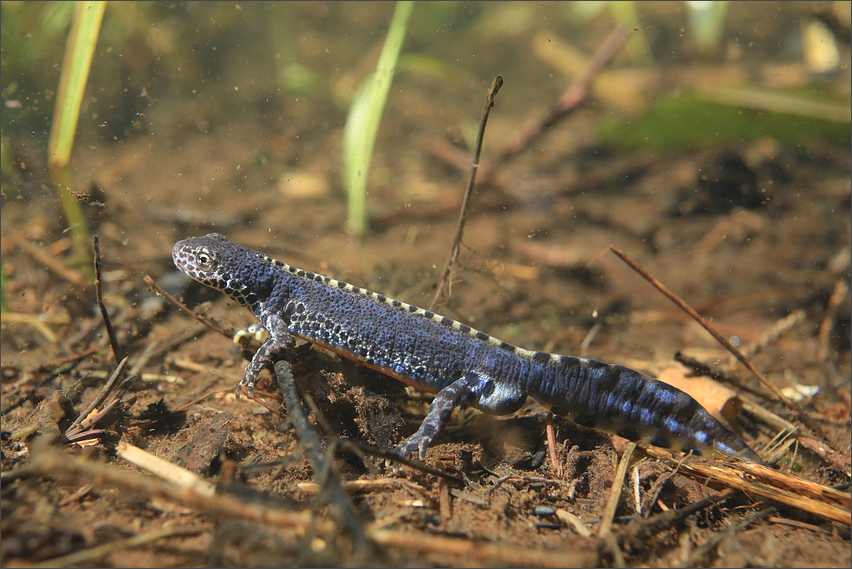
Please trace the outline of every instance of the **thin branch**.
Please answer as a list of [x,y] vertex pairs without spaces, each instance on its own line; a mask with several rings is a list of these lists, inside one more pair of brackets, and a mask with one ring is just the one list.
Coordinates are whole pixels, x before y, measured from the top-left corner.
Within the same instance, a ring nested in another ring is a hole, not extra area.
[[97,303],[101,313],[106,329],[114,357],[116,362],[122,361],[124,355],[110,320],[108,312],[104,304],[101,283],[101,267],[100,260],[99,239],[96,234],[93,239],[94,245],[94,265],[95,277],[94,281],[96,292]]
[[651,537],[658,533],[670,529],[677,523],[689,516],[708,507],[713,506],[736,495],[739,491],[731,489],[727,489],[716,495],[696,501],[681,508],[665,511],[648,518],[637,518],[631,521],[616,537],[618,543],[629,552],[637,552],[647,545]]
[[796,410],[798,406],[792,402],[771,382],[760,373],[743,354],[732,345],[701,316],[695,310],[667,288],[655,278],[642,268],[631,258],[617,247],[610,245],[610,250],[673,302],[688,314],[710,333],[715,339],[729,351],[759,379],[763,385],[772,392],[789,408]]
[[[795,508],[801,511],[820,516],[849,526],[852,522],[850,511],[852,496],[848,493],[791,474],[787,474],[762,465],[741,461],[734,463],[718,463],[699,461],[690,461],[681,463],[680,472],[705,483],[712,479],[714,483],[723,485],[732,489],[741,490],[753,498],[757,496]],[[650,447],[640,449],[645,455],[668,462],[673,462],[671,456],[662,449]]]
[[[81,456],[77,457],[52,449],[47,449],[34,455],[25,473],[9,472],[9,479],[19,478],[23,474],[46,476],[73,484],[92,483],[98,490],[115,487],[148,500],[157,499],[168,499],[192,509],[197,513],[210,515],[217,519],[239,519],[262,523],[268,526],[296,531],[303,534],[310,528],[321,534],[327,534],[332,530],[331,523],[315,517],[313,513],[307,510],[297,511],[288,510],[270,496],[266,496],[268,505],[256,501],[251,503],[245,498],[224,493],[208,496],[199,493],[192,488],[185,488],[149,475],[144,475]],[[4,475],[2,482],[7,483]]]
[[178,527],[166,527],[144,533],[125,539],[112,541],[93,547],[50,559],[33,566],[39,568],[60,568],[69,567],[80,564],[94,566],[106,564],[106,560],[102,560],[103,557],[115,551],[123,551],[145,545],[151,542],[162,540],[166,538],[182,536],[195,536],[208,530],[204,528],[192,525]]
[[629,32],[627,28],[618,25],[610,33],[592,57],[583,73],[572,82],[552,108],[547,116],[537,120],[530,121],[522,127],[519,133],[509,138],[512,142],[500,150],[490,158],[488,166],[482,170],[481,184],[487,183],[499,166],[506,162],[524,150],[538,137],[574,112],[586,99],[591,86],[602,70],[616,54],[627,38]]
[[438,281],[434,295],[427,309],[432,310],[441,294],[451,272],[457,257],[466,220],[466,216],[478,169],[485,128],[491,109],[494,105],[494,98],[503,84],[503,77],[498,75],[493,82],[488,92],[482,113],[476,140],[470,174],[459,214],[454,240]]
[[[800,309],[796,309],[785,317],[779,320],[771,327],[762,334],[760,338],[746,345],[742,346],[741,351],[746,358],[751,358],[766,347],[776,342],[794,326],[806,318],[806,314],[804,310]],[[735,356],[730,356],[730,363],[735,366]]]
[[636,443],[630,442],[626,446],[616,471],[610,493],[608,501],[602,514],[602,520],[597,533],[598,537],[604,537],[611,532],[613,518],[621,496],[621,492],[627,469],[629,463],[632,455],[636,447]]
[[349,448],[366,454],[404,465],[417,470],[450,480],[459,484],[465,484],[464,480],[443,470],[432,467],[420,461],[411,459],[407,457],[402,457],[390,451],[383,450],[351,439],[338,439],[337,444],[338,448],[345,449]]
[[548,412],[546,416],[546,435],[548,456],[552,468],[557,478],[562,479],[563,477],[563,470],[562,465],[557,456],[555,433],[555,428],[553,422],[553,412]]
[[69,267],[61,262],[59,257],[53,254],[29,241],[23,236],[18,236],[14,235],[8,240],[19,246],[50,270],[77,287],[84,288],[88,287],[89,283],[86,278],[78,271]]
[[71,424],[66,431],[66,435],[73,435],[77,430],[77,426],[93,411],[104,402],[112,392],[116,384],[123,375],[124,369],[129,358],[125,357],[119,363],[99,393]]
[[335,511],[341,522],[352,538],[357,550],[364,553],[368,545],[364,529],[355,513],[351,500],[344,490],[334,465],[323,452],[319,435],[309,420],[300,400],[293,376],[291,364],[285,360],[280,360],[274,365],[275,376],[282,391],[290,423],[296,432],[301,447],[313,468],[318,484],[325,489],[325,500]]
[[146,275],[143,279],[146,284],[150,286],[156,291],[158,295],[162,296],[195,319],[212,330],[228,338],[233,338],[233,334],[229,334],[228,332],[221,328],[199,313],[190,309],[184,304],[168,293],[157,284],[150,276]]
[[682,566],[689,567],[693,567],[699,565],[704,557],[725,539],[741,533],[748,525],[777,513],[778,509],[773,505],[751,515],[739,523],[730,525],[723,531],[717,532],[710,537],[707,541],[695,548],[684,562]]
[[838,307],[849,292],[849,286],[842,278],[836,282],[832,293],[829,299],[823,319],[820,325],[818,336],[818,350],[817,359],[821,362],[826,362],[829,351],[829,343],[831,332]]

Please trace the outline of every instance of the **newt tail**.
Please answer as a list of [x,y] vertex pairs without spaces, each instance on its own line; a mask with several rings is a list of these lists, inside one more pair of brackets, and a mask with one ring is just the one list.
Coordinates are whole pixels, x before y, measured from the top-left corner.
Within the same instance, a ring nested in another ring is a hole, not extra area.
[[527,350],[502,341],[449,318],[331,278],[297,268],[228,240],[216,233],[176,242],[171,253],[176,266],[190,277],[225,294],[250,309],[270,335],[248,365],[238,388],[251,392],[261,369],[276,362],[300,337],[420,389],[436,395],[419,429],[393,450],[402,457],[416,451],[422,460],[429,446],[448,421],[453,410],[464,402],[490,414],[503,415],[517,411],[529,396],[554,412],[579,424],[617,434],[631,440],[701,455],[737,458],[762,464],[758,454],[685,392],[629,368],[576,357]]

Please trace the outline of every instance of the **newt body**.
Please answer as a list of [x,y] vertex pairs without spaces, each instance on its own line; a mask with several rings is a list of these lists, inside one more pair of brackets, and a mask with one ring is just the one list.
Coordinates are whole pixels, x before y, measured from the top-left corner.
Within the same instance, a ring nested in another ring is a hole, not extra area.
[[651,445],[709,455],[738,458],[760,463],[762,459],[737,435],[725,427],[690,396],[676,388],[628,368],[587,359],[527,350],[497,339],[454,320],[362,288],[292,266],[232,242],[216,233],[176,242],[172,254],[175,265],[193,279],[222,292],[250,310],[271,335],[250,361],[238,389],[247,387],[250,394],[261,368],[273,363],[295,344],[295,337],[300,337],[436,396],[419,430],[393,450],[404,457],[417,449],[421,460],[435,436],[445,427],[454,408],[465,402],[487,413],[505,415],[520,409],[528,395],[553,412],[584,426],[596,428]]

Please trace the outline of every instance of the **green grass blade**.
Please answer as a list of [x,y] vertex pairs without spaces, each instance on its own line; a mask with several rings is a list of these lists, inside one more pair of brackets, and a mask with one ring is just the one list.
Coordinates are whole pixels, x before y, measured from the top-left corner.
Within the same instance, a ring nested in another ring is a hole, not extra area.
[[82,101],[106,3],[105,1],[88,2],[84,1],[77,4],[67,44],[57,97],[57,101],[49,141],[49,162],[52,167],[64,167],[68,165],[73,144]]
[[712,56],[720,46],[719,38],[724,26],[725,19],[729,2],[722,0],[708,2],[686,2],[690,25],[694,37],[694,41],[700,52],[706,56]]
[[363,82],[350,108],[345,127],[343,144],[344,180],[348,197],[348,222],[350,230],[361,239],[367,235],[368,227],[365,203],[367,178],[378,128],[413,8],[413,1],[399,1],[396,6],[388,32],[375,72]]
[[81,1],[76,4],[74,16],[66,47],[53,121],[48,144],[48,161],[53,179],[59,193],[72,234],[75,263],[86,268],[91,257],[89,253],[89,232],[81,206],[63,185],[73,189],[73,184],[68,167],[88,76],[106,5],[106,1]]
[[0,313],[6,313],[11,312],[6,293],[6,284],[7,278],[5,273],[5,269],[3,266],[0,270]]

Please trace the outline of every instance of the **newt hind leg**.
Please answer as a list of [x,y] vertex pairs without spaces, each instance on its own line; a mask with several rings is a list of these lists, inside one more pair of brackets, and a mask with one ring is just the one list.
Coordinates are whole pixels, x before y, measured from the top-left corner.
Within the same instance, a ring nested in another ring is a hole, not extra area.
[[481,410],[494,414],[506,414],[518,409],[527,397],[523,394],[511,392],[498,388],[491,378],[476,372],[468,371],[459,379],[439,391],[431,404],[427,414],[417,431],[394,449],[394,453],[401,456],[407,456],[417,449],[419,460],[425,459],[426,451],[434,439],[443,429],[449,421],[454,409],[464,403],[470,403]]

